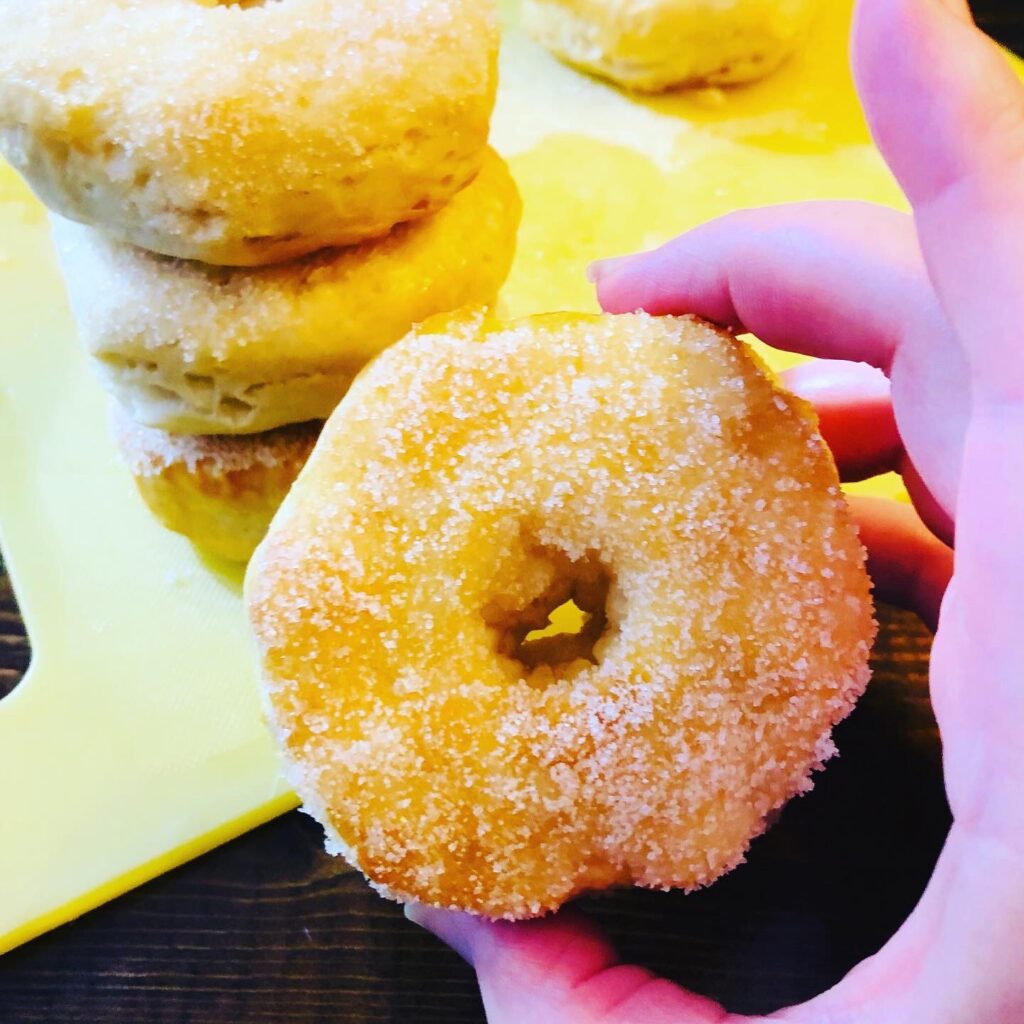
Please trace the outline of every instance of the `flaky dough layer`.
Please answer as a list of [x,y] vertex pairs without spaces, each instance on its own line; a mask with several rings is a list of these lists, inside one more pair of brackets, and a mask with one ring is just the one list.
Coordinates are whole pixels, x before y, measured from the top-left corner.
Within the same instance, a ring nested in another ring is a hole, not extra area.
[[263,433],[236,437],[173,435],[137,424],[115,403],[111,417],[111,430],[140,493],[152,513],[166,528],[184,535],[200,548],[229,561],[246,562],[264,535],[271,520],[315,445],[322,426],[319,422],[298,424]]

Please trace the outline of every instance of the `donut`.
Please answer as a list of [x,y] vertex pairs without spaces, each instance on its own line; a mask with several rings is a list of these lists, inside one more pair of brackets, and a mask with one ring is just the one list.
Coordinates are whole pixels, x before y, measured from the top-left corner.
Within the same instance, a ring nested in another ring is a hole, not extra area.
[[[829,733],[865,688],[874,623],[864,555],[811,408],[773,384],[737,339],[694,318],[611,317],[565,313],[504,323],[474,314],[427,324],[375,360],[342,401],[248,568],[246,593],[270,720],[286,759],[289,780],[327,833],[329,850],[342,854],[385,895],[511,920],[543,914],[579,892],[615,885],[698,888],[735,866],[777,807],[810,787],[810,774],[835,751]],[[574,635],[538,637],[538,625],[570,610],[583,624]]]
[[114,403],[111,415],[111,428],[118,448],[146,505],[164,526],[189,538],[196,546],[227,561],[246,562],[265,533],[272,518],[312,450],[323,424],[319,422],[296,424],[260,434],[236,437],[175,435],[139,425]]
[[678,86],[735,84],[757,80],[774,70],[794,50],[804,36],[820,0],[648,0],[623,4],[620,0],[522,0],[523,27],[537,41],[569,63],[639,92],[657,92]]
[[280,0],[247,4],[185,0],[0,0],[4,44],[0,51],[0,149],[47,206],[66,217],[100,227],[119,239],[162,254],[214,264],[252,266],[282,262],[321,248],[357,244],[438,209],[476,174],[483,155],[496,88],[497,23],[491,0],[453,0],[425,4],[420,0]]
[[521,202],[507,167],[495,153],[487,152],[478,178],[432,217],[395,228],[389,235],[358,247],[320,252],[289,264],[252,270],[217,268],[163,257],[114,241],[95,229],[53,217],[54,233],[71,304],[83,340],[106,387],[140,423],[174,433],[223,434],[258,433],[284,424],[328,417],[358,370],[383,348],[402,337],[413,324],[442,311],[494,301],[512,263]]

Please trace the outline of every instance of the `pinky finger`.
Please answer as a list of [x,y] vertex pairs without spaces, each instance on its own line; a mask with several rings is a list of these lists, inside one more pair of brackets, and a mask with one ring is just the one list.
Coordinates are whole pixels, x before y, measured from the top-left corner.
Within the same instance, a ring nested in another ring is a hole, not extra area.
[[936,537],[910,505],[885,499],[854,496],[849,499],[851,510],[868,553],[868,565],[879,599],[915,611],[933,631],[937,626],[942,599],[953,572],[953,551]]
[[731,1018],[714,1002],[687,991],[636,966],[621,964],[614,950],[592,921],[570,908],[548,918],[513,923],[490,921],[466,914],[408,904],[405,915],[447,943],[475,968],[489,1024],[740,1024],[748,1018]]

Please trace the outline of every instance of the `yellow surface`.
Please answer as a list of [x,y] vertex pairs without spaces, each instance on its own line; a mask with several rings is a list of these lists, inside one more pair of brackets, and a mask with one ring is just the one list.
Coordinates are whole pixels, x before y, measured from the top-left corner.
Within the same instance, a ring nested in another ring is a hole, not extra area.
[[[107,436],[103,396],[78,349],[48,241],[42,211],[9,169],[0,169],[0,539],[33,642],[33,662],[27,679],[0,707],[0,949],[9,948],[292,806],[260,719],[236,574],[199,557],[184,540],[159,528],[143,507]],[[901,201],[858,115],[844,56],[849,5],[827,3],[806,50],[764,84],[729,93],[715,90],[639,102],[563,66],[508,27],[493,141],[511,161],[526,204],[518,258],[503,298],[504,312],[515,316],[552,308],[595,308],[582,268],[593,258],[650,246],[718,213],[742,206],[814,197],[855,197],[895,203]]]

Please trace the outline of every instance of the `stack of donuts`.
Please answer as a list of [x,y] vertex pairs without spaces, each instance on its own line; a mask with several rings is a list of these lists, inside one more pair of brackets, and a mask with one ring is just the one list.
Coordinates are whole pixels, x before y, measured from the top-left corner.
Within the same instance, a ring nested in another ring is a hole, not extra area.
[[492,303],[510,268],[520,211],[519,195],[504,163],[486,144],[496,85],[497,22],[490,0],[391,0],[274,0],[227,3],[206,0],[40,0],[30,5],[0,0],[7,41],[0,53],[0,149],[52,211],[54,233],[80,335],[113,398],[118,443],[147,503],[166,525],[228,560],[247,560],[317,439],[321,426],[363,366],[418,321],[463,305]]

